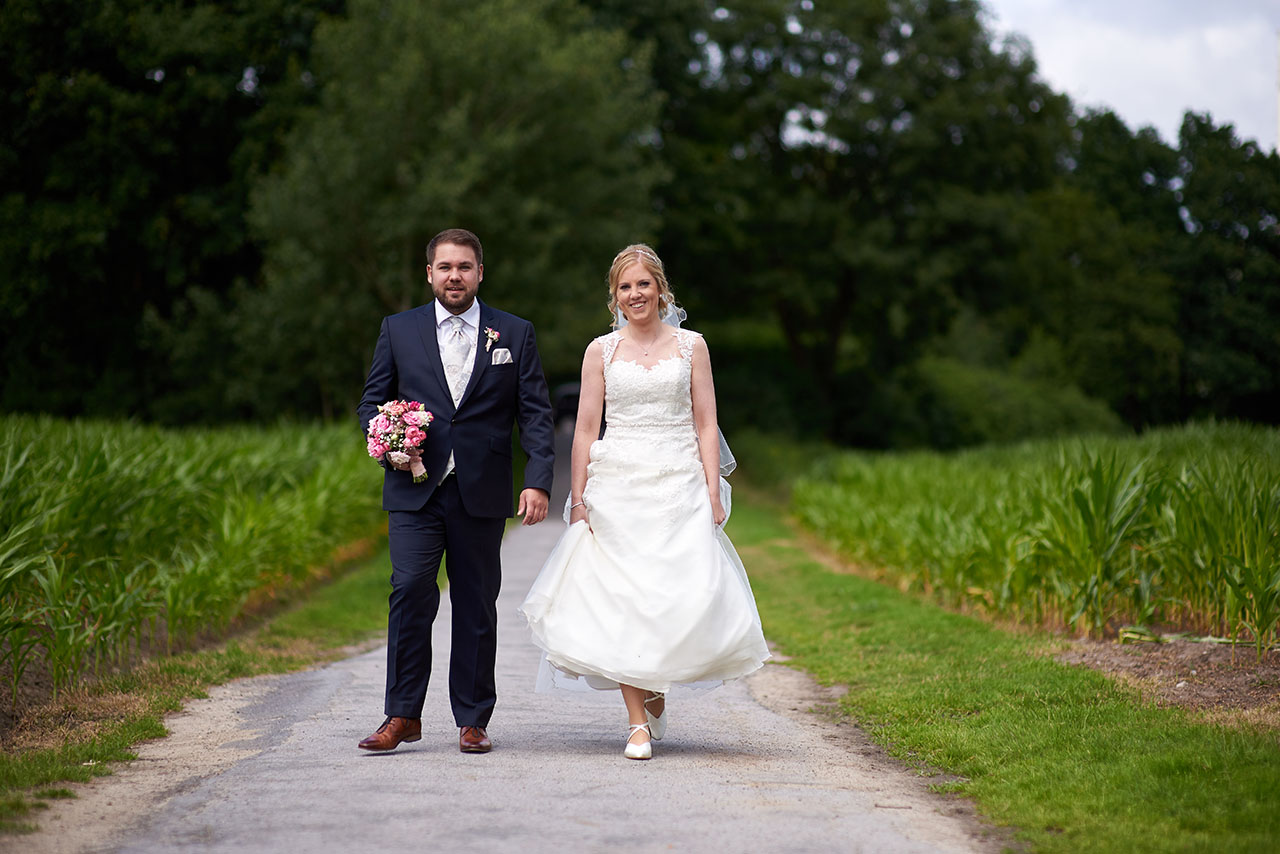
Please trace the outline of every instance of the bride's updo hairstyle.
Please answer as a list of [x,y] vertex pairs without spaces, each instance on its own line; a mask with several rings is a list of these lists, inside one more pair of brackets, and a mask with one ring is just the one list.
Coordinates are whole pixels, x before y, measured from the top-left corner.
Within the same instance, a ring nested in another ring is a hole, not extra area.
[[608,274],[609,298],[608,307],[615,327],[619,326],[620,308],[617,298],[617,291],[622,273],[634,264],[641,264],[651,275],[659,293],[659,317],[663,318],[671,311],[677,308],[674,296],[665,274],[663,263],[651,247],[645,244],[633,244],[620,251],[613,261]]

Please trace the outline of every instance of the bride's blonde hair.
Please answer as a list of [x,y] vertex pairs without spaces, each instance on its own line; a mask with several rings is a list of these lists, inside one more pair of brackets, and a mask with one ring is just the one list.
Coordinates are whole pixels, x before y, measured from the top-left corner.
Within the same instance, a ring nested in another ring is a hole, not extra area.
[[659,293],[659,317],[665,317],[668,313],[678,307],[666,277],[663,263],[652,248],[645,244],[633,244],[623,249],[615,256],[608,273],[609,297],[608,308],[613,319],[611,326],[618,326],[619,309],[617,290],[622,273],[634,264],[641,264],[652,276]]

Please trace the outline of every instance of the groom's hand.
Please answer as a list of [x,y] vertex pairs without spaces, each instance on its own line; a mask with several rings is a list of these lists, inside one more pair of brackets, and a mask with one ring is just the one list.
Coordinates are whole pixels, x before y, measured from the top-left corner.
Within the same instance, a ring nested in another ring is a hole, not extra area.
[[411,471],[411,464],[413,460],[421,461],[421,451],[418,449],[414,449],[406,452],[410,458],[410,462],[400,464],[392,463],[388,463],[392,468],[403,471]]
[[517,515],[523,516],[523,525],[533,525],[545,519],[547,515],[549,503],[549,498],[546,492],[537,488],[524,488],[519,497]]

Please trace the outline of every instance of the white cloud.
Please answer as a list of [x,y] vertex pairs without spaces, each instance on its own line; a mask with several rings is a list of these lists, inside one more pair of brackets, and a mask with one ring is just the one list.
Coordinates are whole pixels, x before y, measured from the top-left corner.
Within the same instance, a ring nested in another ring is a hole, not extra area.
[[986,0],[996,33],[1020,32],[1029,38],[1043,78],[1053,87],[1070,95],[1079,105],[1111,107],[1131,126],[1153,125],[1168,142],[1175,142],[1184,110],[1210,113],[1216,123],[1232,123],[1241,137],[1255,139],[1266,149],[1274,149],[1277,138],[1277,28],[1280,24],[1280,3],[1263,0],[1228,0],[1215,3],[1138,0],[1105,3],[1098,0]]

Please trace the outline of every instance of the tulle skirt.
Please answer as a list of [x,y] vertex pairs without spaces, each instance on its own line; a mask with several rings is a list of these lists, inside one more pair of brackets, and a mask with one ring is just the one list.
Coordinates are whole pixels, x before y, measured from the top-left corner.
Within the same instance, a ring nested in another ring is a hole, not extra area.
[[546,561],[520,609],[528,621],[534,642],[543,650],[558,683],[572,682],[598,689],[616,689],[619,683],[664,693],[679,685],[710,686],[754,672],[769,656],[752,591],[743,564],[725,532],[714,524],[704,476],[691,429],[665,436],[625,434],[593,443],[585,499],[591,520],[570,525]]

